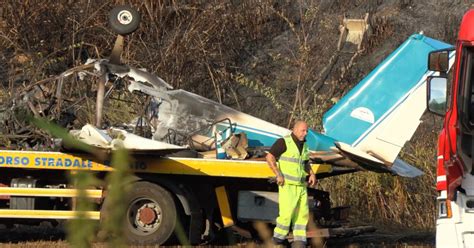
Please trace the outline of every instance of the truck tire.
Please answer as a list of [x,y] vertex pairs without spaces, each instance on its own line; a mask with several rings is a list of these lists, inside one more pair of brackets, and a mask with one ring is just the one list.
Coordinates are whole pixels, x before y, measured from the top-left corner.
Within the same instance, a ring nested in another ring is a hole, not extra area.
[[175,203],[171,194],[163,188],[153,183],[143,181],[134,183],[128,197],[126,198],[127,211],[125,223],[125,234],[126,238],[130,244],[143,245],[160,245],[166,242],[172,236],[177,224],[177,212]]
[[127,5],[121,5],[123,6],[118,6],[112,9],[109,14],[109,24],[112,30],[116,33],[122,35],[126,35],[134,32],[138,28],[141,18],[140,14],[136,10],[131,7]]

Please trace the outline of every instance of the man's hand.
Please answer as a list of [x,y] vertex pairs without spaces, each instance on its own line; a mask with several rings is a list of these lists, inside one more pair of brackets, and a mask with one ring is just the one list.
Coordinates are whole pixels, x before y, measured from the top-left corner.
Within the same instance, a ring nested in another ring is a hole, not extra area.
[[315,174],[310,174],[308,182],[309,186],[312,187],[316,185],[317,180],[315,176]]
[[276,158],[270,153],[268,153],[266,157],[266,160],[271,169],[276,176],[276,182],[279,186],[283,186],[284,184],[284,178],[282,174],[278,168],[276,162]]
[[279,186],[283,186],[284,184],[284,177],[281,175],[277,175],[276,180],[276,181]]

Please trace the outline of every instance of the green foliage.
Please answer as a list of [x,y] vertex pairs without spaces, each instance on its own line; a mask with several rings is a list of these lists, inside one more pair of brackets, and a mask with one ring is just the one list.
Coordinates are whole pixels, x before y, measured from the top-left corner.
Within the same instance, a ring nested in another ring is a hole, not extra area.
[[190,245],[190,243],[187,237],[187,234],[183,227],[182,222],[178,220],[176,224],[175,231],[174,235],[175,234],[178,240],[181,245],[185,246],[185,247]]
[[261,94],[271,101],[274,107],[278,110],[282,109],[282,105],[280,101],[276,99],[278,94],[275,89],[264,85],[263,83],[257,80],[251,80],[243,75],[244,74],[239,74],[233,78],[238,83],[250,89],[251,89],[255,92]]
[[321,106],[312,106],[305,109],[299,109],[289,112],[294,115],[294,119],[299,120],[305,120],[308,124],[311,127],[316,130],[321,129],[322,121],[323,109],[325,109]]
[[67,238],[71,246],[77,248],[86,248],[91,247],[91,243],[95,236],[95,232],[97,227],[97,221],[92,220],[87,217],[87,211],[93,211],[93,206],[92,202],[88,198],[85,190],[96,184],[97,180],[87,171],[78,171],[71,174],[70,181],[74,187],[74,188],[78,189],[78,196],[75,201],[76,205],[75,209],[77,213],[76,218],[69,221],[67,227],[68,233]]
[[130,173],[128,152],[124,149],[120,149],[113,153],[112,165],[115,169],[106,176],[106,183],[108,187],[106,203],[104,203],[105,211],[104,210],[105,215],[102,221],[102,229],[108,237],[108,240],[110,247],[124,247],[125,242],[123,233],[123,222],[126,217],[127,206],[125,204],[125,199],[129,190],[133,179]]
[[67,130],[53,123],[41,118],[34,118],[28,115],[27,119],[37,127],[50,133],[52,137],[60,138],[65,146],[73,147],[82,151],[90,153],[94,153],[98,154],[92,147],[76,139],[71,135],[69,134]]

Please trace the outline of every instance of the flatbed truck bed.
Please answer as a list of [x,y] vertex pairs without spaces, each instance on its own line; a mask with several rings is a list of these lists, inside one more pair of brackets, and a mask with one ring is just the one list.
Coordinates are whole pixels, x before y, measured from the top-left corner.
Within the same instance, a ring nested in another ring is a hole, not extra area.
[[[162,232],[163,228],[174,229],[177,223],[173,220],[166,220],[167,216],[179,216],[178,221],[184,223],[190,244],[198,244],[202,242],[203,237],[211,237],[216,225],[224,228],[242,224],[247,225],[253,221],[274,222],[278,209],[277,190],[276,184],[269,183],[268,179],[274,176],[265,161],[165,157],[130,154],[131,162],[129,166],[135,180],[126,202],[128,214],[135,215],[127,222],[134,230],[125,235],[131,243],[142,244],[162,244],[172,236],[172,232]],[[0,176],[0,218],[11,223],[26,221],[38,221],[68,219],[76,218],[78,214],[72,202],[78,195],[78,191],[68,180],[68,174],[78,171],[88,171],[100,179],[104,179],[106,174],[114,169],[107,158],[101,161],[88,154],[76,154],[61,152],[0,150],[0,169],[5,170]],[[309,190],[311,208],[315,215],[327,219],[331,216],[341,216],[341,212],[335,213],[330,206],[328,192],[313,189]],[[96,203],[94,209],[85,213],[86,218],[100,220],[104,203],[107,198],[107,184],[86,190],[86,195]],[[325,164],[313,164],[312,166],[317,175],[323,175],[333,172],[333,166]],[[309,235],[314,237],[330,236],[330,232],[321,228],[315,235]],[[170,204],[174,209],[167,209],[164,204]],[[161,216],[161,221],[156,216]]]

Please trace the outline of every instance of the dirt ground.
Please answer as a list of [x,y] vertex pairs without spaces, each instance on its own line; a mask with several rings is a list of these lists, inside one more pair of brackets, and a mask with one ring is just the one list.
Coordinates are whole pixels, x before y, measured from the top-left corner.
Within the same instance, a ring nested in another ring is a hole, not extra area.
[[[377,247],[435,247],[435,234],[430,232],[402,232],[392,233],[378,231],[377,232],[368,234],[360,235],[352,237],[329,239],[325,241],[325,247],[358,247],[362,248]],[[38,227],[18,226],[11,229],[4,228],[0,229],[0,247],[30,248],[53,247],[60,248],[69,246],[66,240],[64,231],[59,228],[55,228],[44,226]],[[247,247],[264,246],[257,242],[243,242],[229,247]],[[108,247],[103,243],[95,243],[92,247]],[[201,247],[211,247],[209,246],[198,246]]]

